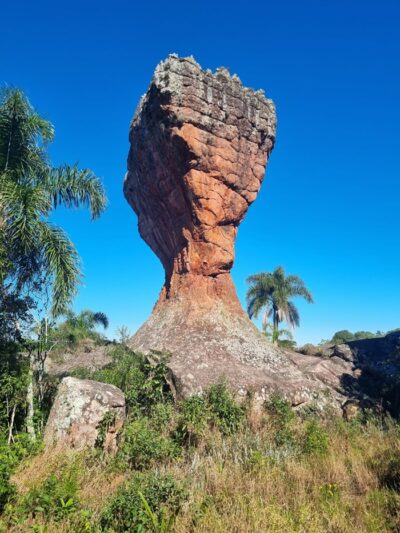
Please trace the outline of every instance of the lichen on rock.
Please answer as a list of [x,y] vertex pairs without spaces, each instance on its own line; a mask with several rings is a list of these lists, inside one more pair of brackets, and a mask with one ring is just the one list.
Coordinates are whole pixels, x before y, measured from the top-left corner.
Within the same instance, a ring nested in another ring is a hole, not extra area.
[[113,453],[117,450],[117,432],[122,427],[125,417],[125,397],[121,390],[112,385],[90,380],[84,380],[66,376],[60,383],[49,417],[44,434],[44,441],[46,446],[58,446],[79,450],[100,444],[107,451]]

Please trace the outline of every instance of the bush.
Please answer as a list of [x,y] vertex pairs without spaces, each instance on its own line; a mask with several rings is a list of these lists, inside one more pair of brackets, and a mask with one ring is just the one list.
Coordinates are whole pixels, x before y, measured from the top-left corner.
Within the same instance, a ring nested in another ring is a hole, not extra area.
[[172,477],[152,473],[148,474],[137,473],[129,483],[118,490],[102,514],[100,521],[100,528],[117,532],[135,531],[140,532],[155,530],[154,526],[155,522],[159,524],[169,524],[169,528],[165,527],[157,529],[166,533],[170,528],[175,517],[187,497],[186,492]]
[[328,434],[321,426],[321,425],[314,420],[312,420],[307,423],[305,432],[305,436],[303,448],[303,453],[311,455],[323,455],[327,452],[329,444]]
[[266,408],[272,417],[275,424],[280,427],[287,426],[292,422],[295,417],[295,414],[289,401],[287,400],[281,395],[277,393],[273,393],[270,397],[266,404]]
[[243,406],[237,404],[233,398],[225,383],[220,383],[209,387],[206,398],[209,406],[211,419],[223,434],[227,435],[236,432],[243,423],[245,412]]
[[385,451],[375,455],[370,461],[371,468],[377,476],[381,487],[391,489],[400,492],[400,455],[399,451],[393,450],[385,450]]
[[72,375],[79,378],[84,378],[112,384],[121,389],[125,395],[128,414],[135,416],[149,414],[153,406],[158,403],[171,403],[173,398],[166,380],[167,369],[165,359],[161,355],[159,364],[152,365],[143,355],[134,352],[125,346],[117,345],[112,348],[110,354],[113,358],[113,362],[101,369],[94,371],[89,371],[86,369],[79,369],[74,371]]
[[40,442],[33,442],[27,434],[22,433],[15,436],[14,441],[10,446],[5,440],[0,441],[0,511],[1,513],[7,503],[15,493],[15,486],[10,480],[13,472],[15,468],[21,460],[29,455],[35,453],[40,447]]
[[31,489],[27,495],[23,498],[18,506],[18,508],[14,509],[14,514],[34,517],[41,516],[44,521],[53,520],[61,520],[71,513],[75,512],[79,506],[77,499],[77,492],[78,488],[77,479],[77,473],[76,469],[71,469],[58,475],[51,475],[40,485]]
[[122,444],[118,453],[117,460],[127,463],[131,468],[142,469],[149,467],[154,461],[162,461],[174,457],[178,454],[178,449],[172,440],[160,434],[160,431],[152,428],[149,419],[144,417],[129,424],[124,428],[122,436]]
[[293,421],[295,418],[295,414],[289,401],[287,400],[281,395],[274,392],[266,403],[266,408],[271,417],[271,421],[274,429],[275,430],[274,439],[276,446],[280,446],[293,447],[295,443],[295,437],[291,426]]
[[185,444],[192,445],[197,443],[199,438],[204,432],[210,418],[210,410],[205,398],[198,396],[193,396],[181,402],[180,407],[180,412],[175,436],[180,444]]

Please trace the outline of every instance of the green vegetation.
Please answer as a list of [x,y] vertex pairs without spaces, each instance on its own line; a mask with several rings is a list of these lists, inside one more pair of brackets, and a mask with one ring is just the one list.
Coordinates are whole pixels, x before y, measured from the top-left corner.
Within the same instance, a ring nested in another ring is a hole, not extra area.
[[353,333],[347,330],[341,330],[336,332],[330,340],[324,340],[319,344],[340,344],[350,342],[350,341],[366,339],[381,337],[385,335],[385,333],[378,331],[374,333],[367,331],[358,331]]
[[267,326],[269,317],[272,317],[272,341],[277,345],[279,334],[279,324],[284,321],[291,327],[298,327],[300,322],[299,312],[296,307],[290,299],[294,297],[303,297],[308,303],[313,303],[313,299],[311,294],[304,284],[300,277],[293,275],[286,276],[283,267],[279,266],[271,273],[261,273],[250,276],[247,280],[249,287],[247,294],[248,313],[251,319],[253,317],[257,318],[262,309],[264,309],[263,322],[263,329],[265,330]]
[[[69,453],[46,451],[25,457],[3,492],[3,512],[0,521],[0,531],[34,531],[147,532],[272,531],[352,532],[355,528],[368,532],[396,532],[400,526],[400,426],[393,420],[366,413],[350,422],[334,417],[319,418],[304,411],[296,414],[286,400],[277,394],[273,395],[261,410],[254,410],[251,399],[238,406],[223,383],[210,388],[206,394],[174,404],[165,381],[165,365],[163,361],[151,368],[144,358],[116,344],[113,362],[105,369],[83,374],[123,385],[130,400],[128,420],[119,436],[120,446],[116,456],[107,456],[100,447],[92,451]],[[122,383],[128,356],[135,371]]]
[[78,315],[70,310],[64,315],[67,319],[53,328],[49,335],[55,342],[60,343],[63,349],[67,347],[71,348],[75,348],[84,340],[90,339],[96,342],[104,342],[104,338],[96,331],[96,326],[101,326],[107,330],[109,321],[107,316],[102,312],[94,312],[90,310],[83,310]]
[[38,291],[50,284],[52,288],[51,309],[54,316],[64,312],[75,294],[80,277],[79,260],[75,247],[63,230],[49,222],[49,217],[53,209],[59,206],[69,207],[89,206],[92,218],[97,218],[105,208],[106,198],[100,180],[88,169],[80,170],[75,166],[54,167],[50,164],[47,149],[54,136],[54,129],[51,123],[37,114],[23,93],[15,89],[5,90],[0,103],[0,277],[3,298],[13,290],[19,295],[23,289]]
[[[400,424],[389,417],[365,412],[350,421],[316,414],[310,406],[294,411],[287,400],[274,393],[265,404],[256,406],[251,394],[239,405],[223,381],[212,386],[202,394],[176,403],[167,381],[167,356],[152,353],[151,360],[127,348],[128,329],[122,326],[118,333],[121,343],[110,342],[96,329],[109,327],[105,313],[86,310],[77,314],[68,309],[81,277],[77,252],[65,233],[48,220],[54,208],[88,206],[94,219],[105,209],[106,200],[101,183],[91,171],[68,166],[52,167],[46,150],[55,133],[52,125],[36,113],[21,90],[6,90],[0,102],[0,533],[28,531],[114,533],[130,531],[138,533],[254,531],[367,532],[391,532],[400,531]],[[127,420],[117,433],[118,449],[114,456],[105,453],[103,446],[108,428],[115,422],[111,414],[102,420],[95,448],[84,452],[42,449],[41,437],[59,380],[46,374],[46,358],[85,349],[91,344],[101,345],[111,358],[111,363],[98,370],[78,369],[70,374],[116,385],[126,394]],[[299,295],[312,303],[312,296],[299,277],[286,274],[281,266],[274,271],[249,277],[248,314],[254,318],[264,309],[263,330],[274,342],[287,347],[295,346],[290,331],[278,328],[284,320],[290,328],[299,325],[299,312],[290,299]],[[370,333],[341,331],[334,335],[332,343],[376,336]]]

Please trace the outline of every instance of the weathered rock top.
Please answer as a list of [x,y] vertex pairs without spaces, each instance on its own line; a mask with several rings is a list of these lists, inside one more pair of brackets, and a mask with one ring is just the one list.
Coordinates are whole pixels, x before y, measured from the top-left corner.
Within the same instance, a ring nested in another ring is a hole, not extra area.
[[[128,169],[124,186],[125,195],[138,216],[140,234],[158,256],[163,264],[166,272],[165,296],[174,295],[190,283],[193,275],[208,276],[217,277],[230,272],[234,259],[234,243],[238,227],[251,203],[255,200],[263,180],[266,162],[275,142],[276,118],[274,104],[261,92],[244,87],[238,77],[221,68],[214,73],[202,69],[193,58],[182,58],[172,55],[157,66],[148,91],[141,99],[132,122],[130,136],[131,147],[128,159]],[[227,281],[221,279],[222,291],[228,297]]]

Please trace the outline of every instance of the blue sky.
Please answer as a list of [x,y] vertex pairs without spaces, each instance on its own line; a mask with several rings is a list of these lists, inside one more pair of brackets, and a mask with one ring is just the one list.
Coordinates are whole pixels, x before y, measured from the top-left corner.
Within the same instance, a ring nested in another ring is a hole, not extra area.
[[280,263],[291,273],[301,275],[315,296],[314,306],[298,301],[302,319],[295,336],[299,344],[330,337],[338,329],[386,330],[400,326],[400,256],[399,237],[400,159],[399,155],[400,93],[400,3],[396,0],[370,1],[339,0],[255,1],[172,1],[168,2],[102,1],[35,2],[25,1],[3,3],[0,39],[0,82],[23,88],[38,111],[55,124],[57,138],[50,151],[54,164],[79,161],[81,167],[89,167],[102,177],[111,203],[102,219],[92,224],[86,212],[59,212],[55,217],[76,244],[83,261],[85,279],[75,303],[75,309],[89,308],[106,312],[111,320],[110,335],[124,323],[134,332],[150,313],[164,279],[160,263],[137,234],[136,218],[121,193],[126,164],[129,123],[139,99],[146,90],[156,64],[173,51],[181,55],[193,55],[204,68],[228,67],[248,86],[262,89],[276,102],[278,118],[277,144],[272,154],[262,190],[239,230],[233,275],[242,303],[246,294],[245,278],[252,273],[271,270]]

